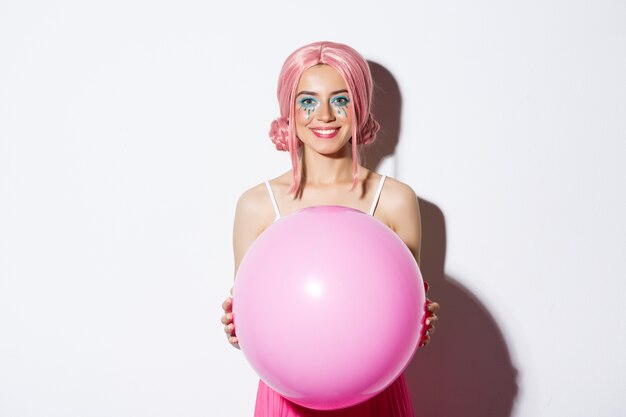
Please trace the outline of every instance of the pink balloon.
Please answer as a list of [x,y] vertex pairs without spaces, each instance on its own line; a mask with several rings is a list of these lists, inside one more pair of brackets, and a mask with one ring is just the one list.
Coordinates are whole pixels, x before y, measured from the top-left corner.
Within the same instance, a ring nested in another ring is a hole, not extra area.
[[416,350],[423,324],[425,293],[420,271],[410,251],[398,236],[380,221],[360,211],[341,206],[317,206],[304,209],[280,219],[257,238],[241,262],[235,283],[233,309],[240,347],[248,361],[264,382],[284,397],[305,407],[323,410],[343,408],[362,402],[378,394],[393,382],[407,366]]

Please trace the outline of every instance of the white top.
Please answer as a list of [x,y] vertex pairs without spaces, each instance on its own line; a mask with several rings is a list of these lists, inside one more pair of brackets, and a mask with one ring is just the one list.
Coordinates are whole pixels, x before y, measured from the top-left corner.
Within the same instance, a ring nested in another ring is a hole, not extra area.
[[[386,175],[382,175],[377,188],[371,207],[368,214],[373,216],[379,200],[380,196],[386,177]],[[269,181],[265,181],[265,184],[272,203],[274,209],[276,214],[275,221],[281,218],[279,209],[273,192]]]

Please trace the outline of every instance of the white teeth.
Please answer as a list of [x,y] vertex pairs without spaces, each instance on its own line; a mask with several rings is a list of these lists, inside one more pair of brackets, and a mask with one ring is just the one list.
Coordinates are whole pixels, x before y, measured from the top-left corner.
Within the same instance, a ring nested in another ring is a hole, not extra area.
[[334,132],[339,129],[327,129],[323,130],[319,129],[312,129],[316,132],[322,134],[329,134],[334,133]]

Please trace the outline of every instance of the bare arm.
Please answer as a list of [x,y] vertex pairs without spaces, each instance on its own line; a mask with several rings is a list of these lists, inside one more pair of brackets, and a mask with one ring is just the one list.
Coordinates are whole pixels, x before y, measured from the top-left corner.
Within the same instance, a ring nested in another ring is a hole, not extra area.
[[[233,246],[235,266],[234,272],[236,276],[241,261],[251,245],[256,239],[271,223],[273,213],[269,202],[264,185],[261,184],[245,192],[239,199],[237,204],[233,229]],[[232,311],[232,297],[228,297],[223,303],[222,307],[224,311],[221,321],[224,325],[224,329],[229,341],[234,347],[239,348]]]
[[266,207],[269,203],[264,186],[257,186],[245,192],[239,199],[237,204],[233,229],[233,248],[235,265],[234,269],[235,277],[242,259],[249,248],[256,239],[272,222],[272,214]]
[[[391,214],[389,223],[391,227],[405,243],[420,266],[421,237],[422,237],[421,219],[418,200],[414,191],[407,185],[394,181],[388,201],[388,208],[387,212]],[[426,298],[425,311],[424,328],[420,342],[420,346],[425,346],[430,341],[430,336],[433,332],[438,319],[436,313],[439,308],[439,304]],[[425,281],[425,288],[428,292],[428,285]]]
[[417,197],[414,191],[408,186],[397,181],[394,185],[394,191],[389,198],[389,212],[393,214],[388,221],[391,227],[407,246],[413,255],[419,266],[420,262],[421,240],[421,219]]

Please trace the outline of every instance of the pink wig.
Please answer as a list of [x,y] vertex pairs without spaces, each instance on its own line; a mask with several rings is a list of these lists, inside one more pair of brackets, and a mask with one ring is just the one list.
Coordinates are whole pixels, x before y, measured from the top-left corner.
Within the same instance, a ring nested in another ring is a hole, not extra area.
[[292,164],[292,182],[289,193],[300,191],[301,181],[301,169],[298,156],[298,149],[301,145],[295,133],[295,117],[294,113],[296,90],[300,78],[304,71],[316,65],[325,64],[334,68],[343,78],[347,86],[353,108],[352,135],[353,182],[351,190],[355,187],[359,180],[359,162],[357,145],[365,145],[373,142],[380,127],[371,114],[371,105],[373,89],[373,82],[368,64],[360,54],[352,48],[346,45],[332,42],[316,42],[300,48],[290,54],[283,65],[279,76],[277,93],[281,116],[272,122],[269,134],[270,138],[278,150],[289,151]]

